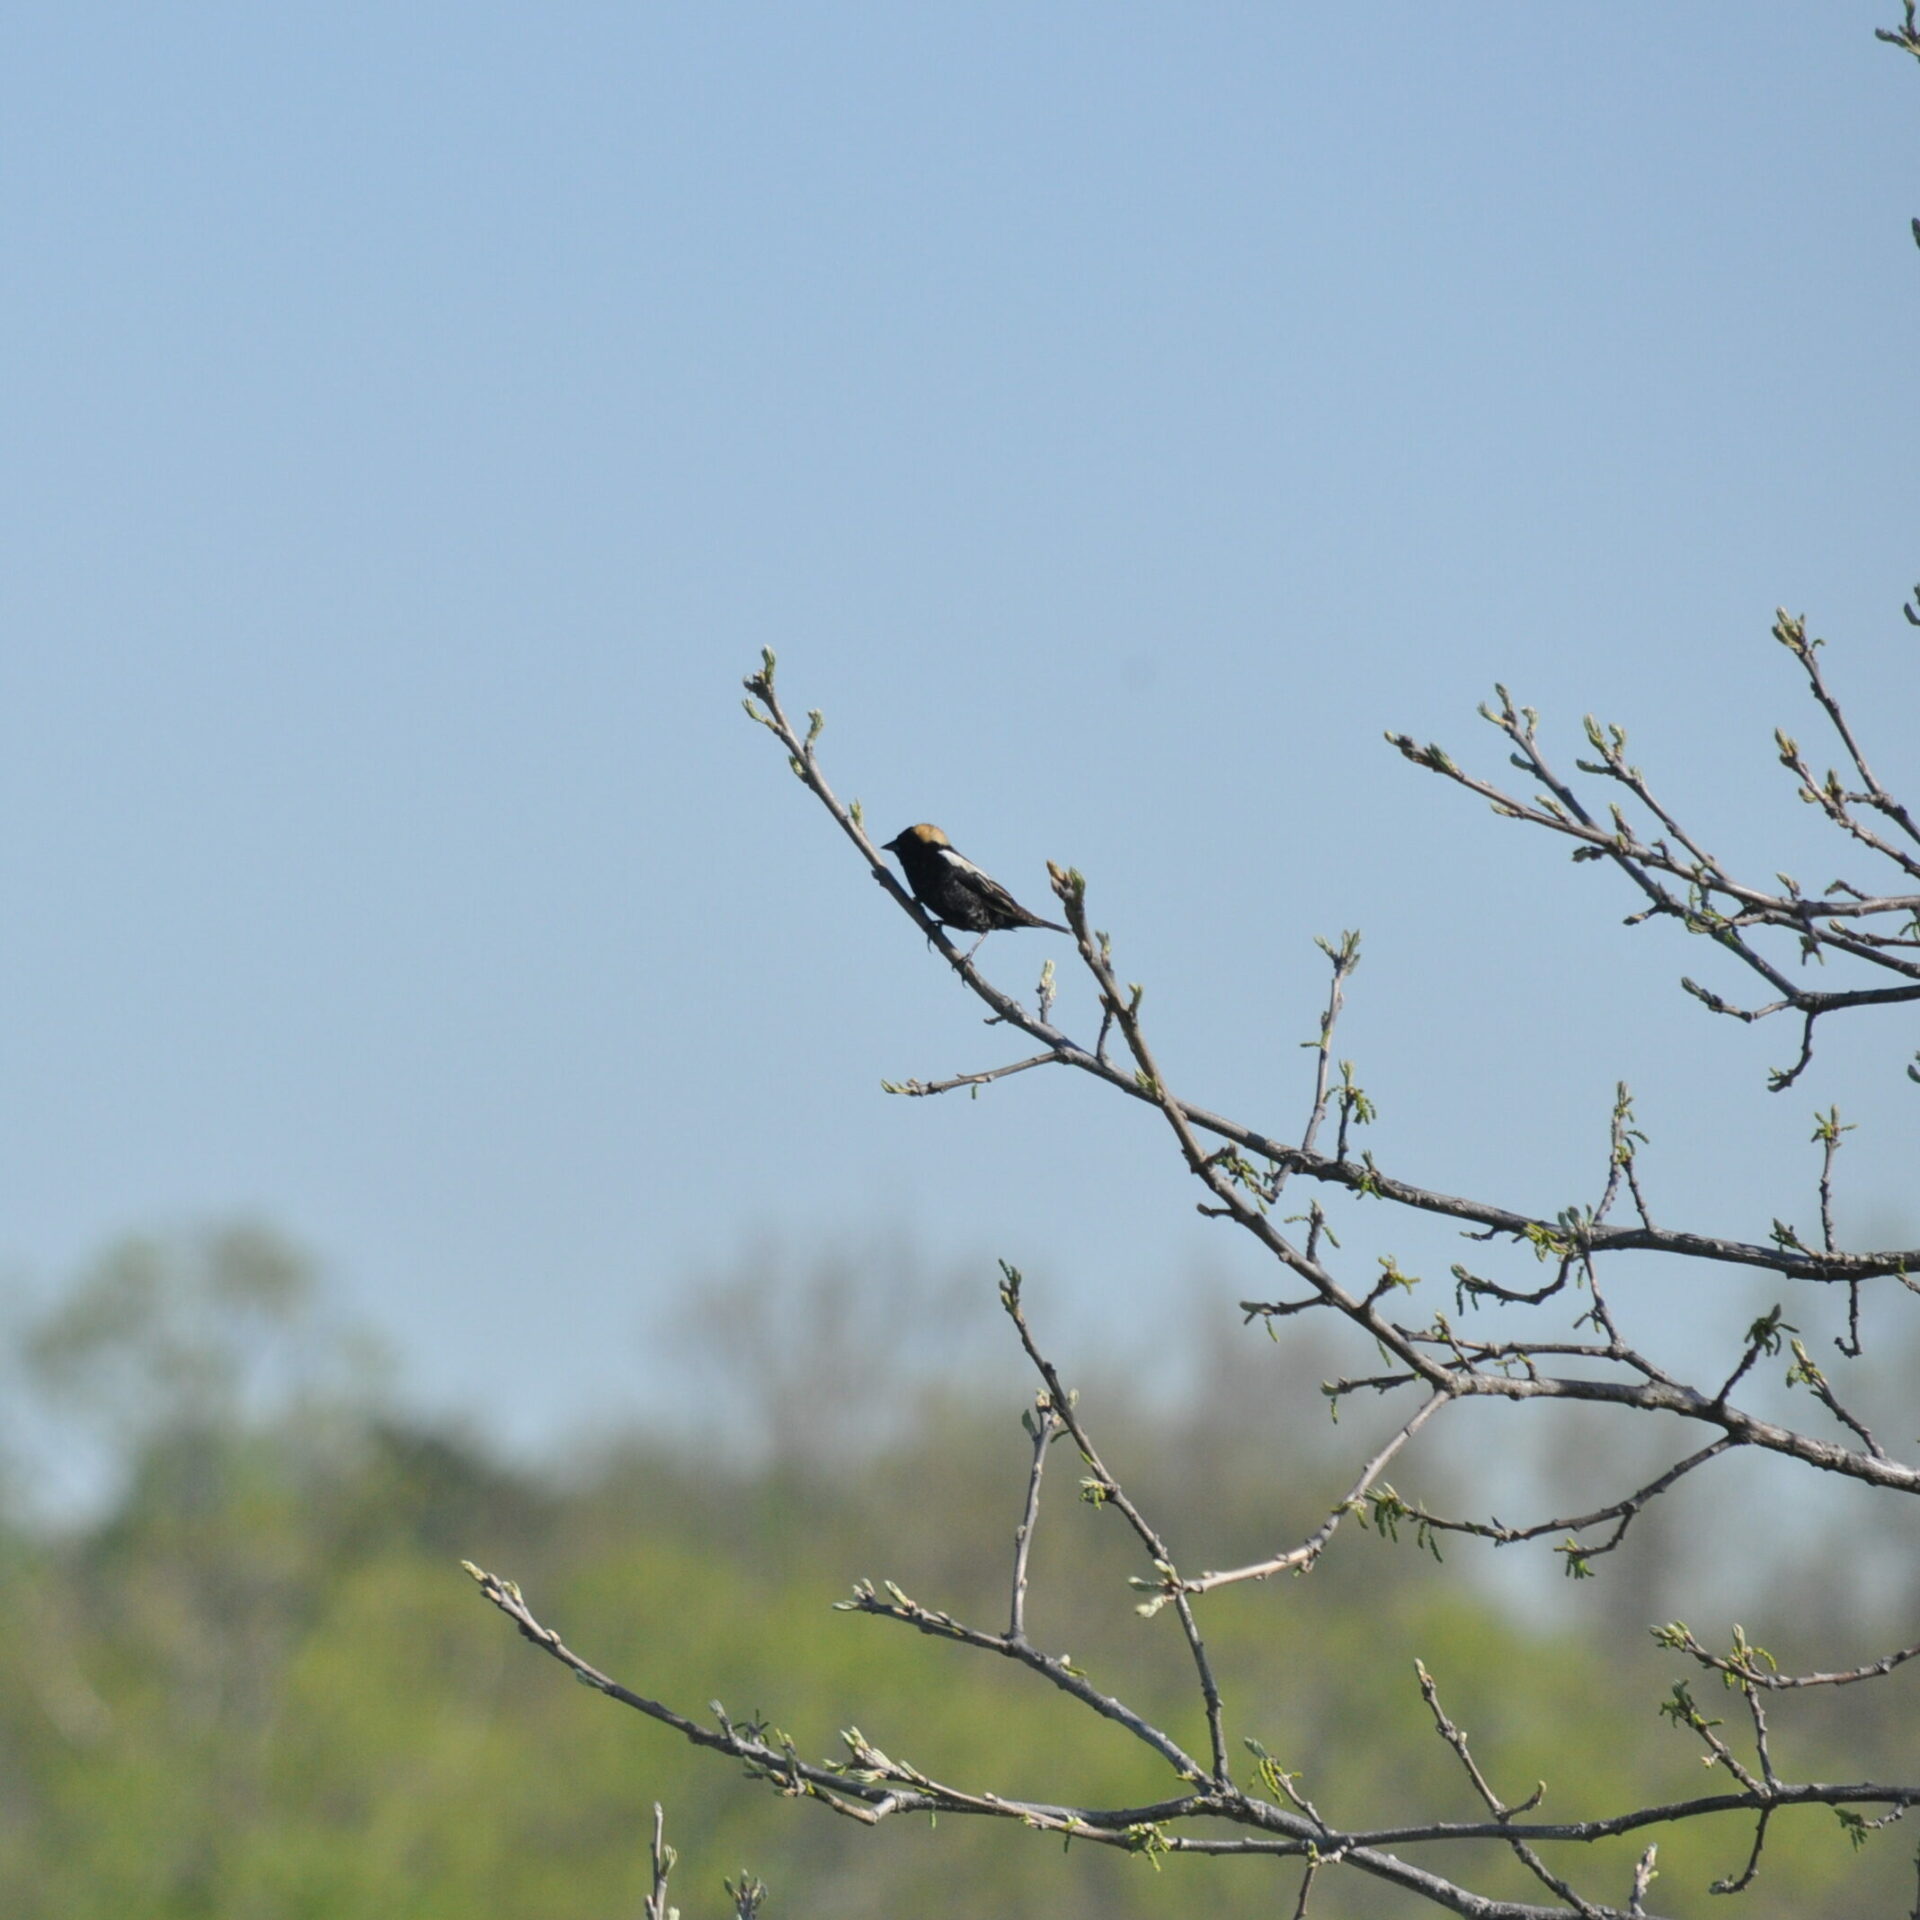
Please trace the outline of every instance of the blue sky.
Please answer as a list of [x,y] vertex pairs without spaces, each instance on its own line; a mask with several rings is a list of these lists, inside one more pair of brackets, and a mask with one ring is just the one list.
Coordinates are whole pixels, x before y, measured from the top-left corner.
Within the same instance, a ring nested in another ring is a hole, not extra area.
[[[7,564],[0,576],[1,1260],[44,1287],[125,1230],[262,1216],[314,1248],[350,1305],[394,1339],[416,1392],[536,1442],[585,1417],[675,1404],[661,1307],[748,1248],[907,1234],[936,1265],[1008,1256],[1117,1331],[1178,1316],[1198,1266],[1240,1258],[1199,1219],[1151,1118],[1044,1075],[946,1104],[889,1102],[878,1081],[993,1063],[1003,1052],[738,711],[738,679],[772,643],[791,703],[826,709],[829,772],[887,830],[926,817],[1036,905],[1048,857],[1081,866],[1181,1092],[1294,1127],[1322,984],[1313,934],[1366,930],[1345,1044],[1384,1111],[1374,1151],[1407,1176],[1556,1210],[1593,1189],[1614,1081],[1636,1084],[1667,1216],[1749,1236],[1808,1211],[1811,1108],[1859,1111],[1855,1221],[1873,1239],[1901,1220],[1913,1123],[1909,1030],[1837,1035],[1801,1090],[1761,1093],[1790,1037],[1711,1022],[1673,987],[1701,958],[1658,930],[1624,933],[1619,887],[1405,766],[1380,739],[1399,726],[1501,767],[1473,705],[1504,679],[1572,759],[1583,710],[1614,718],[1712,845],[1768,871],[1831,866],[1770,754],[1774,723],[1814,737],[1768,623],[1778,601],[1808,612],[1896,784],[1910,768],[1917,526],[1920,74],[1870,36],[1888,6],[1472,8],[1446,19],[1263,5],[130,8],[78,3],[9,25],[1,65]],[[1394,1222],[1365,1244],[1440,1270],[1457,1252]],[[1050,944],[1027,934],[988,947],[1001,978],[1024,988]]]

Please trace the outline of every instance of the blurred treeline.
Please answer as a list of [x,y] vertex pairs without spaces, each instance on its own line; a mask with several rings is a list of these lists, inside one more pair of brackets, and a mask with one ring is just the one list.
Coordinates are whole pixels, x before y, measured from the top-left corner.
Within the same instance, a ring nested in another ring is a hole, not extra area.
[[[1261,1861],[1150,1860],[1057,1843],[1000,1823],[861,1826],[786,1800],[588,1690],[518,1639],[459,1569],[463,1556],[520,1581],[539,1615],[627,1685],[704,1718],[709,1700],[787,1730],[805,1755],[838,1755],[841,1727],[960,1785],[1100,1804],[1156,1799],[1173,1784],[1135,1742],[1001,1663],[831,1609],[856,1577],[892,1578],[924,1602],[999,1628],[1027,1459],[1023,1397],[969,1364],[927,1365],[950,1301],[882,1259],[794,1275],[771,1258],[702,1289],[711,1416],[669,1433],[637,1426],[542,1472],[507,1464],[488,1443],[484,1408],[459,1427],[407,1416],[293,1252],[244,1228],[189,1242],[129,1242],[13,1331],[13,1458],[90,1448],[110,1491],[76,1521],[13,1469],[0,1548],[0,1911],[13,1920],[637,1919],[645,1889],[649,1803],[662,1799],[681,1859],[672,1893],[688,1920],[729,1911],[718,1882],[744,1864],[772,1885],[771,1915],[1097,1916],[1291,1913],[1298,1868]],[[1584,1583],[1510,1580],[1495,1554],[1454,1547],[1444,1563],[1350,1526],[1310,1577],[1224,1591],[1204,1605],[1235,1736],[1256,1736],[1336,1822],[1480,1814],[1458,1764],[1433,1735],[1411,1671],[1423,1659],[1497,1789],[1516,1802],[1545,1780],[1542,1817],[1583,1817],[1725,1786],[1655,1710],[1681,1666],[1651,1646],[1689,1528],[1682,1509]],[[1235,1328],[1231,1312],[1197,1315],[1174,1395],[1146,1396],[1122,1356],[1071,1368],[1103,1452],[1190,1565],[1230,1565],[1298,1539],[1344,1490],[1371,1431],[1363,1407],[1331,1425],[1318,1388],[1326,1356]],[[1033,1561],[1033,1633],[1203,1751],[1191,1677],[1171,1617],[1136,1618],[1125,1576],[1143,1570],[1120,1521],[1075,1499],[1079,1461],[1056,1447]],[[1777,1821],[1758,1886],[1732,1903],[1705,1890],[1745,1860],[1745,1821],[1661,1830],[1660,1912],[1811,1916],[1906,1911],[1912,1850],[1897,1827],[1855,1854],[1829,1813]],[[1755,1637],[1791,1627],[1783,1661],[1881,1653],[1832,1542],[1810,1563],[1811,1522],[1779,1520],[1776,1551],[1746,1568]],[[1800,1778],[1912,1777],[1911,1696],[1900,1677],[1798,1711],[1776,1758]],[[1351,1873],[1323,1874],[1310,1911],[1323,1917],[1428,1911]],[[1486,1892],[1545,1896],[1494,1848],[1416,1854]],[[1607,1852],[1608,1897],[1622,1899],[1643,1835]],[[1739,1701],[1687,1676],[1736,1736]]]

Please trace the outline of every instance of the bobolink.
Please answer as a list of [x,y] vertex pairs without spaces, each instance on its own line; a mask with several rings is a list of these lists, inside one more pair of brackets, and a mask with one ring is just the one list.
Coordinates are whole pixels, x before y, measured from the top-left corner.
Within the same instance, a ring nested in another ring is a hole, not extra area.
[[1005,889],[952,847],[942,829],[922,822],[904,830],[884,846],[898,858],[914,896],[931,917],[945,925],[980,934],[971,954],[991,931],[1031,927],[1069,933],[1069,928],[1032,914],[1017,903]]

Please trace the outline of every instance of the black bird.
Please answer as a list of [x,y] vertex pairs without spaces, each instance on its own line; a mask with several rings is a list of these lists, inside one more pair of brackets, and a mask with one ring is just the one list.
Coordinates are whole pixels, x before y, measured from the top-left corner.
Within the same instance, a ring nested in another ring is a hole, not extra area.
[[945,925],[980,934],[971,954],[991,931],[1030,927],[1070,933],[1070,928],[1034,915],[1018,904],[1005,889],[952,847],[943,831],[930,823],[919,823],[904,830],[884,846],[898,858],[914,896],[931,917]]

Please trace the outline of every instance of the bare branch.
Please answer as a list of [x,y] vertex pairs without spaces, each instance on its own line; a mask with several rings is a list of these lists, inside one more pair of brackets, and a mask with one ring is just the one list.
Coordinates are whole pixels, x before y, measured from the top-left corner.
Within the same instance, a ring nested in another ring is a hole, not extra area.
[[1703,1665],[1746,1687],[1780,1691],[1851,1684],[1882,1677],[1920,1654],[1920,1643],[1903,1649],[1848,1670],[1792,1676],[1779,1673],[1767,1651],[1748,1642],[1742,1629],[1735,1626],[1733,1652],[1727,1656],[1716,1655],[1701,1645],[1684,1623],[1673,1622],[1652,1631],[1657,1643],[1683,1651]]
[[1042,1479],[1048,1448],[1063,1428],[1047,1397],[1042,1395],[1027,1418],[1034,1448],[1026,1504],[1017,1534],[1007,1639],[1017,1643],[1025,1641],[1025,1605],[1032,1538],[1038,1515]]
[[[1087,1486],[1087,1495],[1100,1505],[1110,1505],[1126,1519],[1162,1580],[1174,1583],[1163,1590],[1174,1606],[1201,1688],[1212,1751],[1212,1781],[1222,1787],[1230,1781],[1222,1699],[1209,1656],[1187,1597],[1179,1588],[1171,1559],[1164,1543],[1101,1460],[1054,1367],[1037,1346],[1021,1306],[1022,1276],[1002,1261],[1001,1301],[1029,1358],[1045,1384],[1049,1406],[1072,1437],[1093,1477]],[[1184,1765],[1196,1782],[1203,1777],[1189,1759]],[[1140,1610],[1150,1615],[1163,1603],[1157,1601]]]
[[1363,1498],[1390,1461],[1413,1436],[1451,1397],[1445,1393],[1434,1393],[1365,1466],[1349,1492],[1312,1534],[1297,1547],[1266,1560],[1229,1571],[1205,1573],[1179,1581],[1183,1592],[1196,1594],[1247,1580],[1264,1580],[1282,1572],[1307,1570],[1321,1556],[1344,1516],[1361,1511]]
[[[1529,1811],[1545,1798],[1545,1782],[1539,1782],[1525,1802],[1510,1808],[1497,1797],[1470,1752],[1466,1734],[1450,1720],[1439,1701],[1437,1688],[1423,1663],[1415,1663],[1421,1694],[1434,1718],[1438,1732],[1456,1754],[1482,1800],[1497,1822],[1508,1822],[1516,1812]],[[1512,1851],[1528,1870],[1585,1920],[1593,1920],[1600,1911],[1575,1892],[1570,1885],[1549,1870],[1536,1850],[1517,1837],[1511,1841]]]
[[669,1906],[667,1898],[669,1875],[678,1855],[664,1841],[664,1810],[660,1802],[654,1802],[651,1853],[652,1871],[652,1889],[643,1909],[644,1920],[678,1920],[678,1910]]

